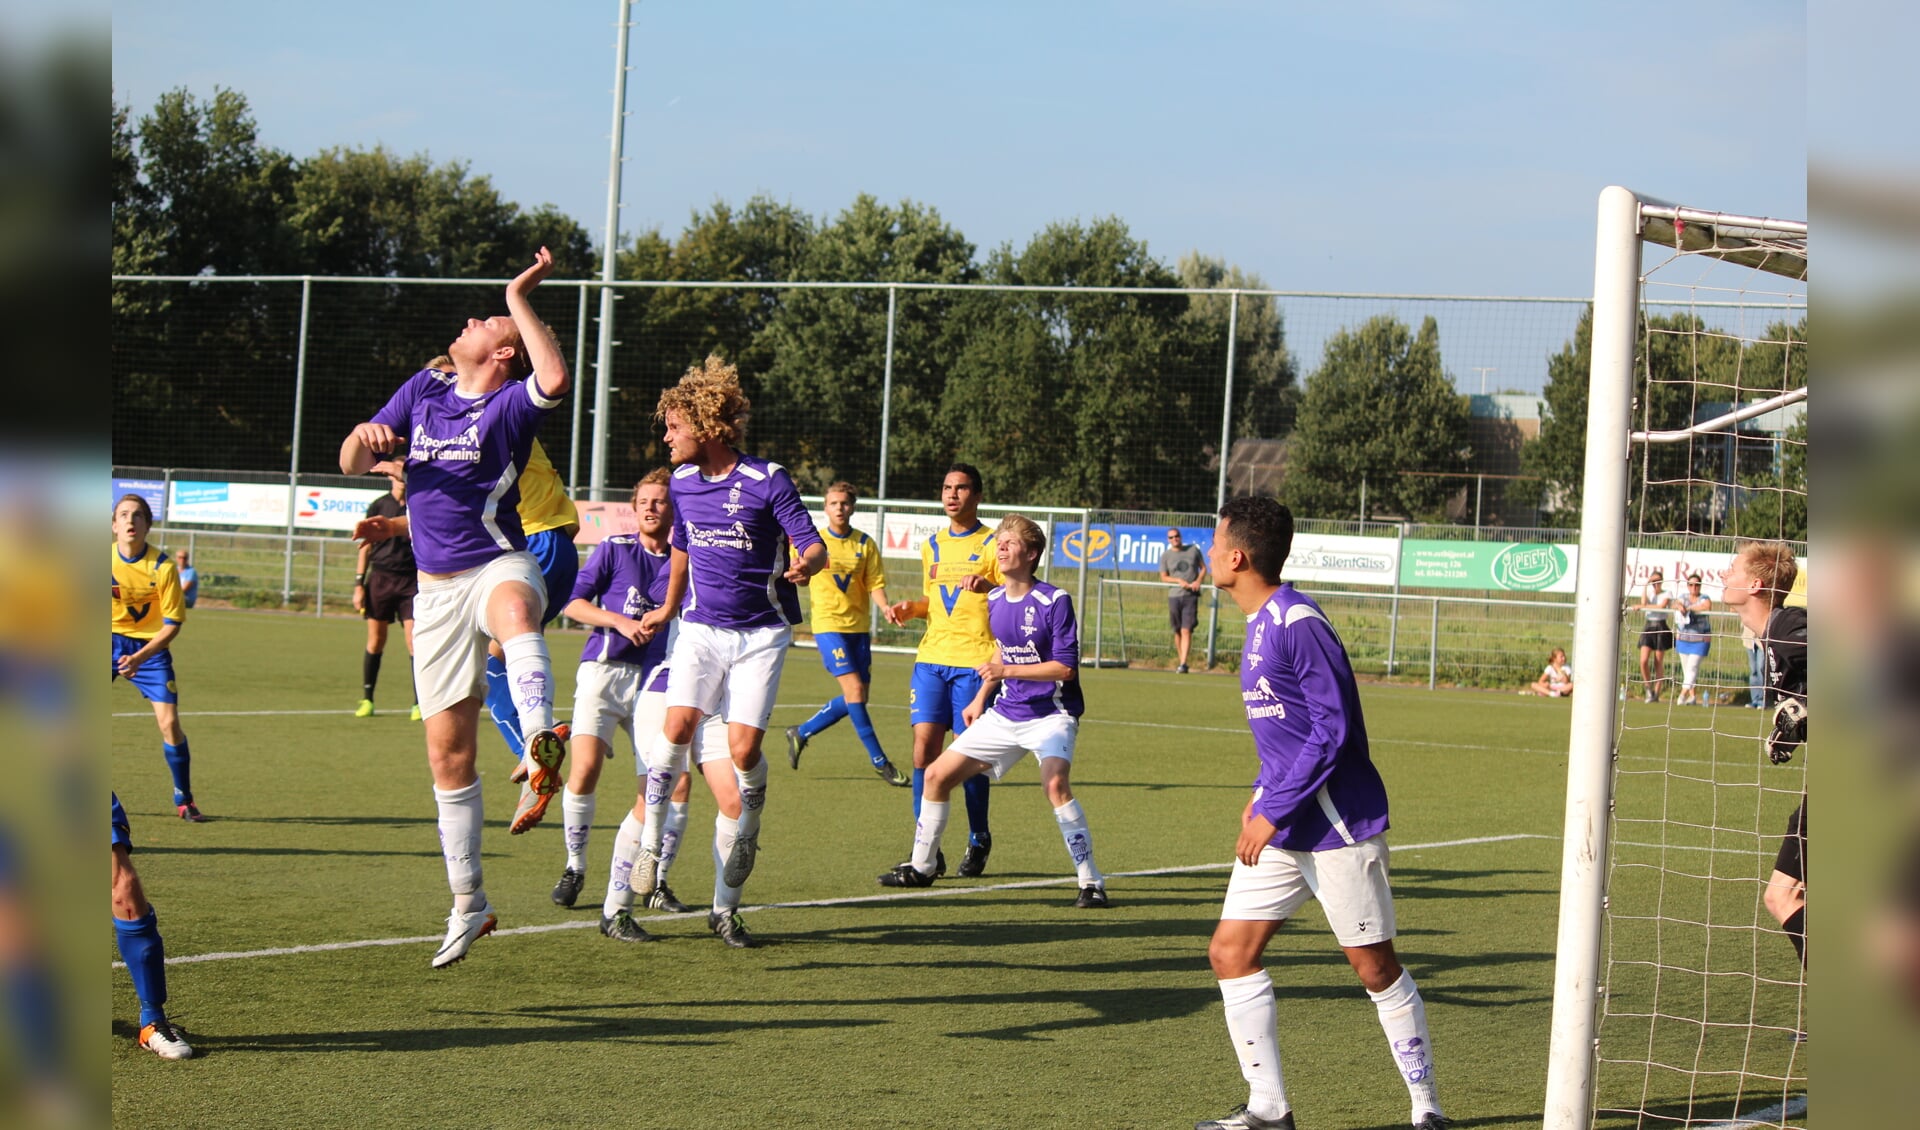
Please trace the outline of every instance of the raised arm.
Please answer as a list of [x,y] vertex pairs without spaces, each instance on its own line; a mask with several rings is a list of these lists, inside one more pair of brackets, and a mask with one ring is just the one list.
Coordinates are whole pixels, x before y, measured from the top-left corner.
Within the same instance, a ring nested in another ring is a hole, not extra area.
[[533,264],[508,284],[506,292],[508,309],[517,327],[542,394],[550,400],[557,400],[570,390],[571,379],[564,357],[551,331],[534,311],[529,298],[531,293],[553,270],[551,252],[544,246],[539,249]]

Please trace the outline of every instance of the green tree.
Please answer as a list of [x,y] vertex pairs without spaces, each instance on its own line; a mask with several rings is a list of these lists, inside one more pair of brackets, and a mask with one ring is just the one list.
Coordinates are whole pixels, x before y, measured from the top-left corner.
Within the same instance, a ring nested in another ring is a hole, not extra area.
[[[951,438],[956,454],[982,467],[999,498],[1035,503],[1122,508],[1211,506],[1213,479],[1208,457],[1218,438],[1219,382],[1213,379],[1211,409],[1191,397],[1192,329],[1184,320],[1189,304],[1184,294],[973,291],[955,319],[962,345],[942,402],[939,433]],[[1157,288],[1178,287],[1178,279],[1114,216],[1090,223],[1055,223],[1037,235],[1016,255],[1008,244],[990,254],[983,274],[988,282],[1023,286]]]
[[[867,490],[878,486],[882,405],[887,361],[889,292],[884,286],[811,289],[786,290],[764,336],[763,356],[772,358],[760,383],[755,442],[790,465],[803,489],[817,490],[842,477]],[[813,237],[798,264],[798,278],[820,282],[965,283],[975,280],[974,245],[930,207],[907,199],[890,206],[864,193]],[[892,344],[888,487],[891,494],[933,490],[950,454],[937,425],[937,413],[956,350],[951,312],[963,297],[956,291],[896,290]]]
[[[1283,438],[1293,429],[1300,398],[1294,359],[1285,343],[1284,317],[1274,296],[1239,295],[1237,319],[1230,310],[1230,298],[1223,296],[1192,296],[1185,318],[1194,331],[1195,347],[1218,353],[1220,370],[1225,368],[1224,347],[1230,322],[1237,323],[1235,336],[1233,438]],[[1259,290],[1268,289],[1261,277],[1195,251],[1182,257],[1176,267],[1181,286],[1198,289]]]
[[1461,479],[1405,472],[1459,472],[1466,466],[1469,408],[1443,369],[1436,321],[1428,316],[1417,334],[1391,315],[1378,315],[1354,330],[1337,332],[1327,342],[1321,367],[1307,379],[1283,495],[1301,516],[1334,518],[1360,515],[1361,482],[1366,482],[1366,514],[1397,513],[1420,520],[1438,520]]

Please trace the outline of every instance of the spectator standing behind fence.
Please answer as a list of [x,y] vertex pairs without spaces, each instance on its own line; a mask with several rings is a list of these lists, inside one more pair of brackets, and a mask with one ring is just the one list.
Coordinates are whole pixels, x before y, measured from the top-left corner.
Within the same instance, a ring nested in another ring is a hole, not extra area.
[[1573,671],[1567,660],[1567,655],[1563,648],[1553,648],[1540,678],[1520,694],[1531,694],[1546,697],[1569,697],[1573,692]]
[[1169,619],[1177,653],[1177,673],[1187,674],[1192,635],[1197,623],[1198,594],[1207,574],[1206,554],[1197,546],[1183,544],[1181,530],[1170,527],[1167,532],[1167,547],[1160,560],[1160,581],[1173,586],[1168,596]]
[[1697,683],[1699,671],[1711,647],[1711,626],[1707,613],[1712,603],[1701,591],[1703,580],[1701,573],[1694,572],[1687,575],[1685,591],[1671,599],[1680,612],[1675,633],[1675,650],[1678,654],[1682,670],[1681,688],[1675,700],[1676,705],[1702,704],[1698,694]]
[[1664,665],[1666,653],[1673,648],[1674,638],[1667,609],[1674,598],[1664,590],[1664,573],[1656,567],[1652,572],[1644,588],[1641,601],[1633,610],[1646,612],[1645,625],[1639,639],[1639,667],[1644,689],[1644,701],[1650,703],[1658,701],[1664,682]]
[[192,609],[197,605],[198,593],[198,572],[191,564],[189,551],[183,550],[177,554],[177,564],[185,605],[188,609]]

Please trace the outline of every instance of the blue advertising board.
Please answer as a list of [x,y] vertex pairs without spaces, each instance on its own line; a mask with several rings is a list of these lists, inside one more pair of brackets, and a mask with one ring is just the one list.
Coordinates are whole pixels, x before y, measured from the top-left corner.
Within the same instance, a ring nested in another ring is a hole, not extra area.
[[164,521],[166,516],[166,485],[163,480],[114,478],[112,482],[112,505],[125,495],[134,494],[144,498],[152,509],[155,523]]
[[1166,532],[1170,528],[1180,528],[1184,544],[1199,546],[1204,551],[1209,547],[1213,534],[1212,527],[1204,527],[1095,524],[1083,531],[1077,526],[1055,522],[1061,564],[1076,567],[1084,561],[1090,568],[1159,574],[1161,556],[1167,548]]

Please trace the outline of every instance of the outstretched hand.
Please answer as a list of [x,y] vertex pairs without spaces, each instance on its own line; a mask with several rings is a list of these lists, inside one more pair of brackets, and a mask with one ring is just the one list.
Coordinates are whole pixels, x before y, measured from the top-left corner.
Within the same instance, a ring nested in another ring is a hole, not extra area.
[[554,266],[553,258],[548,248],[542,246],[535,255],[534,262],[509,284],[509,294],[527,295],[551,274]]
[[389,517],[376,515],[361,519],[353,528],[351,536],[354,540],[368,544],[374,544],[388,540],[397,535],[398,531],[393,520]]

